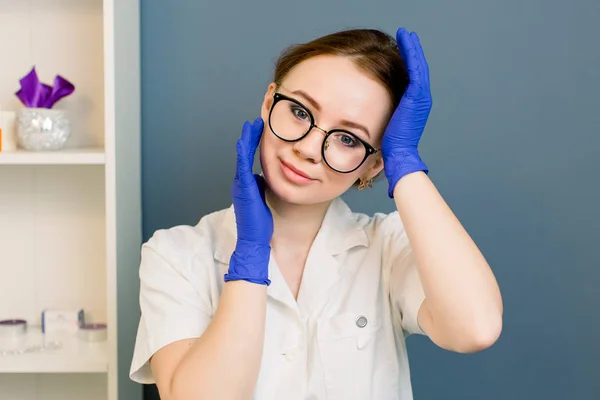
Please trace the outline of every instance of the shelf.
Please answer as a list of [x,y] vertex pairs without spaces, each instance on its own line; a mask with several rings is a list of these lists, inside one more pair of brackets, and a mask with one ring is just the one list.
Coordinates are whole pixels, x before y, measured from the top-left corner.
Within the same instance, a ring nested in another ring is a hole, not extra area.
[[[47,337],[38,330],[33,331],[33,326],[24,337],[14,339],[0,338],[0,374],[5,373],[106,373],[108,369],[106,342],[94,342],[90,343],[83,341],[76,336],[58,336],[54,335]],[[31,346],[40,346],[54,341],[58,341],[62,346],[61,348],[23,354],[11,354],[3,355],[4,351],[27,348]]]
[[106,160],[103,148],[100,147],[96,148],[89,148],[67,149],[55,151],[37,152],[22,150],[0,152],[0,165],[100,165],[105,164]]

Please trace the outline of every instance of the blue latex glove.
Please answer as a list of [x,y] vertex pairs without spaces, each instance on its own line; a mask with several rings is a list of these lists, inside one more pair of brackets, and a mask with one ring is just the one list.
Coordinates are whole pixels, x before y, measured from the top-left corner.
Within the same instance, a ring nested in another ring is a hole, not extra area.
[[389,182],[388,196],[393,199],[393,191],[398,181],[404,176],[412,172],[421,171],[428,173],[428,169],[420,157],[417,148],[428,118],[432,105],[432,101],[430,89],[428,66],[417,34],[407,32],[404,28],[400,28],[396,35],[398,47],[408,72],[410,82],[384,133],[382,144],[382,152],[385,174]]
[[264,178],[251,172],[256,150],[260,141],[264,126],[263,120],[259,118],[251,124],[247,122],[243,125],[242,134],[236,145],[237,153],[237,162],[236,173],[232,190],[233,205],[235,213],[237,230],[237,240],[236,247],[231,257],[228,272],[224,277],[225,281],[244,280],[252,283],[269,285],[268,268],[271,247],[270,243],[273,232],[273,221],[271,212],[266,204],[264,196],[265,184]]

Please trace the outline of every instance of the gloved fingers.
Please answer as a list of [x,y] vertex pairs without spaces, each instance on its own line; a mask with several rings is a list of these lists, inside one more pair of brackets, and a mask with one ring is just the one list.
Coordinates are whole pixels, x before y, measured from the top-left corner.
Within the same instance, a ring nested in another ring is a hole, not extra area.
[[251,171],[248,166],[248,144],[249,138],[250,124],[247,120],[243,125],[242,130],[242,135],[238,140],[236,144],[237,155],[236,176],[236,180],[240,180],[243,176],[248,174],[248,171]]
[[403,58],[406,65],[406,67],[410,74],[411,71],[419,70],[420,64],[420,60],[417,53],[413,39],[410,33],[403,28],[400,28],[397,33],[397,42],[400,50],[403,54]]
[[421,73],[421,78],[425,86],[429,87],[429,69],[420,40],[419,36],[416,32],[412,32],[411,35],[417,55],[419,59],[420,63],[419,69]]
[[255,152],[258,145],[264,124],[260,118],[251,123],[246,121],[242,128],[242,135],[236,144],[237,156],[236,179],[246,185],[252,182],[253,179],[252,168]]
[[411,36],[404,28],[400,28],[397,33],[397,40],[399,49],[404,55],[404,59],[409,76],[410,82],[405,94],[406,98],[417,98],[421,91],[422,82],[420,66],[420,61],[415,45]]
[[250,165],[252,165],[254,158],[256,150],[260,142],[260,139],[262,135],[264,127],[263,119],[259,117],[251,124],[250,135],[249,147],[249,151]]
[[403,60],[405,66],[408,70],[407,61],[407,55],[405,49],[405,48],[402,44],[402,35],[406,32],[405,28],[399,28],[396,34],[396,38],[398,49]]

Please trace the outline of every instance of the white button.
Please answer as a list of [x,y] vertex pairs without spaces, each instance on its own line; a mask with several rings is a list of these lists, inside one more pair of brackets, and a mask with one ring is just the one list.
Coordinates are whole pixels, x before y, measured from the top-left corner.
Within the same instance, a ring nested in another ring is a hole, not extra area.
[[286,358],[290,362],[295,360],[297,358],[299,351],[299,350],[298,346],[293,346],[286,350],[283,354]]
[[360,328],[364,328],[367,324],[367,318],[364,316],[359,316],[356,321],[356,325]]

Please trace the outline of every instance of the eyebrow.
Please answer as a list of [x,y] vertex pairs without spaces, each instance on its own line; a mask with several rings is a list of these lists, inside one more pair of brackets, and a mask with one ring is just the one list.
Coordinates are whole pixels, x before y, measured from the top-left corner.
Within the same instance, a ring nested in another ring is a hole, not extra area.
[[[317,111],[321,112],[321,107],[319,103],[311,96],[303,90],[296,90],[291,93],[299,95],[306,99]],[[347,120],[341,120],[340,123],[345,126],[355,129],[362,130],[370,139],[370,134],[368,130],[365,126],[355,122]]]

